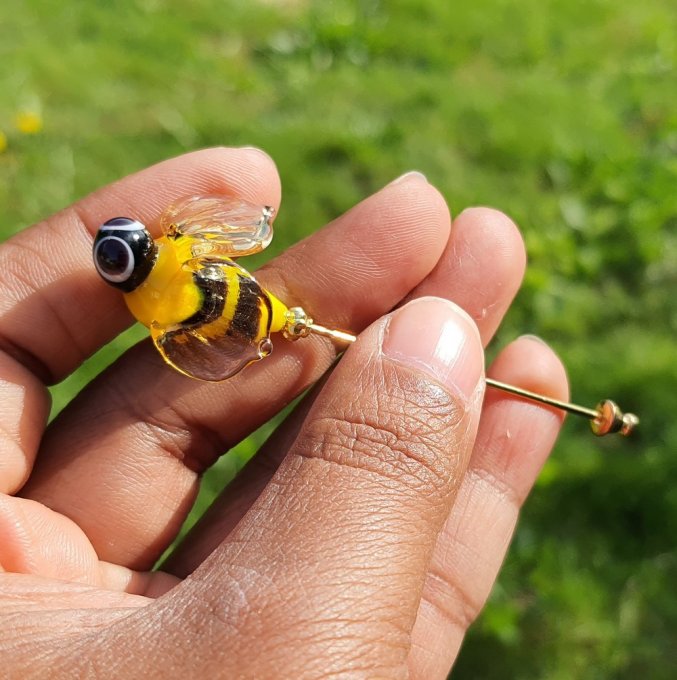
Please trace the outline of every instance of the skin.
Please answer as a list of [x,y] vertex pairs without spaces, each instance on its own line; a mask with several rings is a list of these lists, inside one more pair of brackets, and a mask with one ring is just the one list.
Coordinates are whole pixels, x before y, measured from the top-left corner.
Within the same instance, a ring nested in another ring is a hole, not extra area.
[[[400,178],[256,272],[261,283],[289,305],[301,304],[326,325],[362,332],[359,339],[278,430],[158,572],[148,571],[176,534],[195,497],[201,471],[328,371],[336,356],[333,346],[322,338],[277,343],[273,355],[222,385],[193,382],[167,368],[147,341],[130,350],[45,427],[50,403],[46,385],[61,379],[132,321],[119,293],[100,281],[91,263],[91,242],[98,225],[113,215],[132,214],[158,233],[156,219],[170,201],[195,193],[226,193],[278,207],[281,186],[273,163],[261,150],[209,149],[161,163],[92,194],[74,206],[21,233],[0,247],[0,392],[4,406],[0,415],[0,648],[4,677],[445,678],[466,631],[486,601],[510,540],[521,505],[556,438],[562,420],[558,412],[490,390],[483,400],[483,351],[517,292],[526,261],[518,229],[504,214],[487,208],[466,209],[452,223],[443,197],[417,173]],[[495,378],[566,399],[566,376],[555,354],[539,340],[525,336],[505,348],[487,372]]]

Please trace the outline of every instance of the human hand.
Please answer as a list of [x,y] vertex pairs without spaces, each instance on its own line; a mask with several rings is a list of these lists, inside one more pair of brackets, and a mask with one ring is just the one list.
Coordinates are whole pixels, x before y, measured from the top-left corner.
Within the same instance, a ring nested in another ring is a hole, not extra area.
[[[50,402],[45,385],[60,380],[131,322],[120,294],[101,282],[91,262],[92,237],[101,221],[128,213],[149,225],[171,200],[190,194],[231,193],[261,204],[279,204],[280,183],[270,158],[254,149],[212,149],[167,161],[101,190],[1,246],[0,383],[2,390],[0,485],[0,648],[6,677],[238,677],[249,678],[384,677],[445,678],[467,629],[486,599],[503,558],[521,505],[556,437],[562,418],[556,411],[493,391],[483,396],[483,351],[518,289],[525,264],[519,232],[506,216],[489,209],[467,209],[452,224],[442,196],[417,173],[404,176],[259,270],[256,278],[289,305],[301,304],[326,325],[363,332],[323,384],[309,394],[167,561],[164,572],[148,572],[178,531],[195,497],[201,472],[323,374],[336,356],[330,342],[320,338],[275,343],[274,354],[223,384],[197,383],[168,369],[148,341],[134,347],[90,385],[45,429]],[[566,399],[566,378],[557,357],[541,342],[524,337],[504,349],[489,371],[493,377]]]

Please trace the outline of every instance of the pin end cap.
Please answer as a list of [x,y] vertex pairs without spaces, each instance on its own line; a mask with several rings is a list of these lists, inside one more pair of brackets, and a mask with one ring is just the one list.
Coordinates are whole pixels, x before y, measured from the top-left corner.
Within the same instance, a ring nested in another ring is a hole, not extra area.
[[596,408],[598,415],[591,422],[591,428],[594,434],[598,436],[602,436],[613,433],[619,433],[623,436],[627,436],[636,428],[639,423],[639,418],[634,414],[630,413],[624,414],[615,402],[611,400],[604,400],[598,404]]

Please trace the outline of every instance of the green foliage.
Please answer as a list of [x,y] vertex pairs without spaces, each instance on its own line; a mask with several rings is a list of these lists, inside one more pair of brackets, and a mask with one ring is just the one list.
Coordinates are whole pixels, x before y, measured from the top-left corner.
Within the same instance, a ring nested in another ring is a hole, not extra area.
[[[593,441],[580,423],[569,423],[526,508],[505,568],[485,612],[469,634],[454,676],[474,678],[668,678],[677,664],[677,490],[677,349],[677,155],[677,19],[673,0],[483,0],[462,4],[444,0],[243,2],[134,0],[58,3],[47,0],[5,0],[0,11],[0,149],[0,198],[4,237],[112,180],[161,159],[201,146],[251,144],[266,148],[278,162],[285,193],[273,255],[407,169],[419,168],[443,191],[455,212],[469,204],[491,204],[507,212],[522,226],[531,259],[523,290],[500,331],[496,346],[523,332],[538,332],[559,350],[569,369],[576,398],[586,404],[608,395],[642,415],[642,426],[633,441]],[[53,391],[57,408],[141,334],[133,328]],[[244,443],[208,473],[195,517],[255,450],[265,431]],[[14,121],[20,111],[33,116],[32,120]]]

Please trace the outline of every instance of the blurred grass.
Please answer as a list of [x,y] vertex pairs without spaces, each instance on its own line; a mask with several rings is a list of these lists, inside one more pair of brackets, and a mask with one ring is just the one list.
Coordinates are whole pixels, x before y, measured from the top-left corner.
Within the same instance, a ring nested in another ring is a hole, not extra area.
[[[569,369],[576,399],[585,404],[607,395],[642,415],[642,427],[631,441],[592,440],[583,424],[570,421],[526,508],[499,583],[484,614],[470,632],[454,674],[458,678],[669,678],[677,665],[677,353],[674,334],[677,329],[677,15],[673,0],[478,0],[461,8],[446,0],[245,2],[132,0],[58,3],[42,0],[5,0],[0,11],[0,198],[4,238],[105,183],[169,156],[207,145],[259,144],[275,157],[283,180],[284,199],[271,256],[409,168],[421,169],[442,190],[455,212],[470,204],[491,204],[511,214],[523,229],[531,259],[525,284],[493,347],[527,331],[540,334],[557,348]],[[229,453],[207,476],[193,519],[260,444],[270,426]],[[54,390],[56,409],[142,333],[132,328]]]

